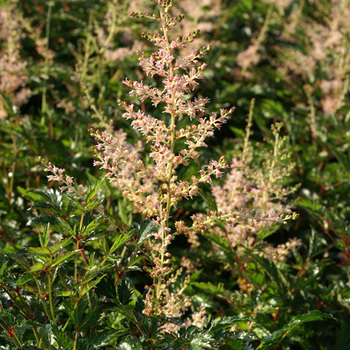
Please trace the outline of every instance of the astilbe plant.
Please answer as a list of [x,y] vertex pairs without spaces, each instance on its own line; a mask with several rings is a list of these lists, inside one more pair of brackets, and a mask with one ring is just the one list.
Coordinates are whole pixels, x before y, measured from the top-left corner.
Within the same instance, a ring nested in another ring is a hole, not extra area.
[[23,16],[16,10],[16,6],[13,1],[8,4],[4,4],[0,6],[0,87],[0,119],[6,118],[10,114],[18,110],[21,105],[27,102],[31,94],[30,89],[26,86],[28,82],[29,78],[26,71],[27,61],[20,56],[20,36],[23,29]]
[[[160,22],[162,34],[143,34],[147,39],[160,49],[149,57],[140,52],[140,64],[144,71],[152,77],[156,75],[162,78],[163,88],[146,85],[142,82],[133,82],[127,79],[123,82],[132,89],[130,95],[139,97],[142,102],[149,98],[154,106],[162,106],[166,118],[157,118],[147,115],[141,110],[136,110],[134,105],[119,101],[124,111],[123,117],[132,121],[131,125],[141,133],[150,147],[150,162],[145,162],[134,148],[120,143],[120,137],[97,131],[92,132],[97,142],[95,165],[105,169],[110,180],[125,196],[134,203],[136,209],[148,219],[152,219],[157,227],[149,243],[153,247],[150,258],[154,263],[153,268],[145,267],[153,279],[153,284],[147,292],[147,301],[146,314],[160,314],[166,310],[167,317],[178,314],[169,303],[176,304],[184,297],[179,293],[176,301],[168,295],[168,287],[175,277],[171,268],[171,256],[167,249],[177,232],[171,229],[170,219],[173,208],[182,200],[198,195],[198,184],[203,183],[212,183],[211,176],[220,177],[223,169],[227,167],[223,159],[211,162],[199,171],[199,176],[193,176],[189,181],[179,179],[177,173],[180,167],[189,165],[191,161],[198,159],[199,155],[198,149],[206,146],[205,140],[224,124],[233,110],[221,110],[219,116],[215,113],[205,118],[205,107],[209,100],[205,98],[190,100],[189,95],[198,84],[197,80],[203,77],[202,71],[206,67],[199,60],[210,47],[205,47],[184,57],[175,58],[176,48],[185,46],[196,37],[198,33],[191,33],[186,37],[177,37],[174,41],[169,38],[170,29],[181,21],[183,16],[171,17],[170,12],[173,3],[166,1],[158,1],[160,16],[133,13],[133,16],[152,18]],[[179,123],[185,116],[191,121],[185,126],[179,127]],[[179,143],[184,146],[179,150]]]
[[[282,123],[272,124],[272,139],[265,144],[256,144],[254,148],[260,150],[254,152],[250,140],[254,102],[253,98],[249,115],[244,142],[241,150],[234,151],[230,167],[230,171],[220,184],[213,187],[212,192],[218,212],[225,218],[225,229],[219,226],[210,227],[207,231],[227,239],[232,249],[236,250],[237,256],[241,256],[247,249],[252,250],[260,244],[261,237],[266,237],[276,230],[276,226],[284,223],[291,218],[295,219],[298,215],[292,212],[287,200],[288,196],[297,190],[298,186],[289,187],[285,185],[295,168],[295,163],[291,161],[291,150],[288,136],[281,136]],[[299,239],[291,239],[290,241],[275,248],[271,245],[265,246],[261,252],[266,258],[277,261],[284,261],[290,252],[302,244]],[[192,247],[199,246],[199,240],[194,233],[191,237]],[[200,220],[204,214],[197,214],[196,217]],[[251,217],[257,218],[253,221]],[[272,227],[271,223],[276,223]],[[236,213],[240,215],[231,215]]]
[[188,56],[176,57],[177,49],[185,46],[196,38],[199,32],[193,32],[184,37],[171,38],[171,29],[182,21],[183,15],[171,16],[172,1],[157,0],[161,15],[133,13],[133,17],[152,19],[159,22],[161,33],[143,33],[144,37],[159,49],[148,57],[142,52],[138,52],[141,68],[152,77],[160,77],[162,83],[152,86],[141,82],[125,79],[124,84],[131,88],[130,96],[138,96],[141,102],[150,100],[153,106],[162,111],[162,117],[151,116],[132,104],[120,100],[120,105],[124,111],[123,118],[131,121],[131,125],[142,135],[150,151],[147,158],[142,155],[140,145],[129,145],[119,131],[114,134],[90,129],[97,143],[95,147],[95,165],[106,171],[110,182],[121,191],[123,196],[129,199],[140,214],[154,223],[156,227],[144,245],[148,250],[148,257],[153,266],[143,266],[153,279],[153,284],[147,287],[145,315],[159,315],[164,314],[168,317],[179,317],[190,304],[190,299],[183,295],[188,279],[184,281],[177,291],[170,293],[169,289],[179,277],[181,270],[173,271],[169,246],[176,235],[185,234],[190,237],[195,232],[202,232],[219,221],[226,220],[233,222],[240,217],[248,221],[272,222],[282,220],[276,215],[262,215],[243,210],[224,212],[211,211],[204,215],[193,215],[193,226],[186,226],[184,221],[171,221],[175,209],[180,201],[197,196],[201,184],[213,185],[213,178],[220,178],[228,167],[223,156],[220,160],[212,160],[188,179],[180,179],[180,171],[200,158],[200,149],[207,146],[206,140],[227,121],[234,108],[220,110],[219,114],[204,115],[209,98],[198,98],[190,99],[192,91],[198,86],[197,80],[202,79],[205,66],[200,60],[210,48],[209,46],[193,51]]
[[[200,168],[202,161],[201,150],[228,119],[234,108],[205,116],[208,98],[191,98],[206,65],[199,61],[210,47],[191,52],[182,49],[197,37],[197,31],[184,37],[171,38],[172,30],[182,19],[182,15],[174,16],[171,1],[157,0],[160,15],[147,15],[132,13],[134,17],[152,20],[161,25],[161,33],[143,35],[158,48],[153,54],[138,52],[142,70],[157,82],[154,86],[126,79],[124,83],[141,102],[139,106],[120,101],[124,119],[130,122],[142,140],[129,140],[126,129],[113,131],[112,123],[105,123],[101,105],[94,98],[92,85],[88,86],[89,78],[79,80],[85,93],[91,95],[90,106],[95,114],[100,113],[100,131],[95,128],[90,130],[97,143],[94,147],[95,166],[103,169],[109,182],[90,177],[92,186],[78,185],[83,179],[66,175],[65,170],[39,158],[47,170],[50,190],[20,191],[34,202],[27,229],[33,236],[31,241],[22,238],[19,245],[1,253],[0,282],[0,346],[5,348],[79,349],[106,348],[165,349],[224,349],[245,348],[272,349],[292,331],[304,323],[326,317],[317,311],[302,315],[309,307],[299,310],[298,299],[291,303],[296,290],[305,288],[308,282],[294,275],[288,260],[278,259],[263,240],[272,232],[269,226],[284,223],[290,214],[284,197],[291,193],[284,182],[293,168],[281,162],[287,139],[280,137],[279,127],[273,131],[272,155],[259,150],[253,152],[249,141],[250,125],[242,152],[234,152],[230,172],[223,182],[221,176],[230,169],[224,158],[207,162]],[[182,246],[176,251],[171,245],[175,237],[184,233],[192,244],[180,262]],[[82,73],[90,74],[95,68],[90,59],[97,51],[87,51],[85,63],[91,67]],[[121,217],[125,201],[135,216]],[[285,258],[287,251],[299,244],[295,241],[278,251]],[[111,36],[107,36],[102,45],[107,53]],[[298,306],[295,319],[289,319],[294,305]],[[199,194],[208,199],[201,203],[195,197]],[[223,282],[222,275],[228,271],[229,279]],[[183,208],[191,206],[191,218]],[[145,293],[139,293],[144,284],[148,284]],[[59,184],[58,190],[51,189],[55,182]],[[151,108],[151,115],[146,115],[145,108]],[[42,55],[49,67],[49,57]],[[211,264],[215,269],[204,270]],[[209,205],[210,198],[216,205]],[[72,163],[77,169],[80,163]]]

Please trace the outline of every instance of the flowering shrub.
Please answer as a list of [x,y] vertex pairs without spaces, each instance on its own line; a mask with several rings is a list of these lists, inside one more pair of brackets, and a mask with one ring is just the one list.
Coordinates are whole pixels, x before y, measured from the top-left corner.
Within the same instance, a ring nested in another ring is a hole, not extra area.
[[[344,334],[347,329],[348,240],[346,231],[348,207],[344,195],[347,170],[346,115],[346,77],[340,76],[342,94],[332,120],[319,94],[320,81],[333,79],[332,72],[340,67],[343,75],[340,41],[335,42],[320,65],[330,73],[325,75],[316,68],[310,70],[315,79],[310,79],[301,65],[295,66],[301,50],[302,60],[318,60],[302,39],[309,38],[315,49],[318,41],[308,37],[327,38],[329,27],[336,32],[337,23],[345,30],[347,22],[334,20],[317,23],[328,6],[320,7],[312,18],[313,2],[270,1],[225,3],[219,1],[195,3],[189,9],[186,1],[124,2],[112,0],[91,2],[10,2],[0,6],[19,15],[0,30],[23,26],[21,35],[15,34],[14,63],[20,66],[25,56],[26,67],[17,72],[17,84],[2,95],[5,102],[14,101],[17,107],[5,110],[12,115],[0,120],[1,153],[0,224],[0,348],[89,349],[253,349],[333,347],[334,334]],[[29,103],[16,101],[22,88],[31,90]],[[246,130],[241,119],[252,97],[256,97],[251,104]],[[347,348],[347,339],[336,337],[340,347]],[[331,2],[337,19],[343,15]],[[3,50],[7,50],[9,39],[4,36]],[[132,11],[132,21],[127,20],[126,11]],[[338,137],[329,125],[337,125]],[[215,50],[211,50],[208,40],[214,41]],[[142,32],[143,42],[133,33]],[[232,119],[232,101],[237,107]],[[8,66],[1,74],[12,74]],[[150,13],[137,13],[139,7]],[[47,177],[40,172],[43,164]],[[306,35],[300,28],[310,28]],[[42,154],[37,163],[35,154]]]

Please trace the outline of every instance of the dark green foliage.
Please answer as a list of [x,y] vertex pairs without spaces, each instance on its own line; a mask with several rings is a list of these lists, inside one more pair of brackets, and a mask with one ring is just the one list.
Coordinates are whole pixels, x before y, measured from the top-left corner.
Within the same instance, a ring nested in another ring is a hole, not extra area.
[[[188,350],[213,349],[241,350],[300,349],[342,350],[350,348],[349,282],[350,278],[350,130],[348,61],[349,31],[341,27],[343,55],[326,53],[326,58],[315,62],[315,68],[303,71],[297,55],[312,57],[313,38],[308,33],[317,25],[325,25],[341,13],[330,12],[334,7],[333,1],[294,1],[282,10],[263,1],[221,1],[220,10],[207,20],[213,26],[203,32],[204,45],[214,41],[214,47],[204,59],[208,66],[204,73],[205,80],[193,94],[199,97],[209,96],[208,113],[236,105],[236,110],[228,125],[216,133],[197,161],[201,165],[225,155],[229,162],[244,145],[246,122],[251,99],[256,98],[250,137],[254,169],[264,169],[268,147],[258,145],[265,139],[272,140],[271,125],[276,122],[283,122],[282,135],[289,135],[295,170],[281,186],[301,185],[285,199],[299,215],[297,221],[260,230],[255,237],[253,247],[242,243],[233,247],[227,236],[208,231],[199,236],[199,248],[192,247],[183,236],[176,237],[171,247],[171,257],[175,270],[185,266],[171,288],[175,291],[188,273],[192,277],[183,295],[192,298],[192,305],[177,319],[145,314],[145,286],[153,285],[146,268],[152,265],[152,237],[158,226],[152,221],[145,221],[128,200],[105,179],[104,174],[93,165],[92,139],[88,130],[92,127],[108,131],[121,128],[128,134],[130,143],[134,144],[143,136],[120,117],[122,111],[117,102],[119,98],[130,99],[122,81],[126,78],[151,81],[139,68],[136,55],[128,53],[143,31],[152,31],[155,23],[128,17],[129,1],[0,1],[0,10],[15,4],[17,18],[23,22],[15,31],[19,35],[14,41],[18,63],[26,62],[22,71],[12,74],[19,81],[23,74],[27,79],[23,86],[31,90],[29,99],[20,104],[15,100],[20,88],[0,92],[0,142],[0,349],[46,349],[140,349]],[[209,187],[202,186],[198,197],[179,203],[172,218],[191,224],[190,216],[197,212],[217,211],[218,207]],[[53,182],[48,183],[38,156],[66,169],[66,173],[74,178],[75,193],[60,191]],[[282,262],[265,257],[265,249],[287,242],[292,237],[298,237],[303,244]],[[328,70],[344,63],[343,71],[337,73],[344,89],[327,93],[322,90],[322,83],[333,81]],[[241,53],[254,43],[258,45],[258,60],[245,67]],[[185,324],[201,307],[205,308],[205,320],[201,326]],[[325,107],[325,98],[343,95],[342,103],[330,112]],[[160,114],[151,103],[136,101],[137,109]],[[1,57],[5,56],[11,42],[5,37],[0,38]],[[178,171],[180,175],[196,175],[196,163]],[[201,19],[186,16],[202,24],[211,9],[201,8]],[[106,51],[122,50],[116,59],[107,58]],[[176,332],[165,332],[163,326],[174,325]],[[143,43],[143,51],[153,51],[148,43]],[[78,184],[83,184],[84,192],[78,196]],[[216,227],[226,232],[225,224],[220,222]],[[111,39],[104,47],[102,35]],[[144,2],[142,6],[153,8],[153,3]],[[193,266],[188,267],[182,258],[187,258]],[[298,23],[291,22],[297,12]]]

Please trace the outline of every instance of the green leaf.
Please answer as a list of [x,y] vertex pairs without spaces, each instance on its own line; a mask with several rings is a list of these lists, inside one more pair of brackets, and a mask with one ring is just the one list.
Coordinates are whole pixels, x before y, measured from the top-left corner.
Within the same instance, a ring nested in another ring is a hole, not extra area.
[[339,150],[330,143],[328,143],[324,145],[326,147],[331,150],[331,151],[345,170],[350,171],[350,160],[348,155],[342,151]]
[[47,226],[47,224],[53,225],[54,226],[59,224],[59,222],[57,218],[55,216],[47,214],[44,214],[33,218],[28,221],[27,225],[30,226],[43,226],[43,225]]
[[21,195],[26,197],[35,202],[39,202],[40,201],[42,197],[38,194],[34,193],[33,191],[29,191],[20,186],[17,186],[17,189],[18,191]]
[[232,326],[239,322],[250,322],[255,320],[251,317],[241,316],[236,316],[232,317],[228,317],[218,318],[212,322],[211,326],[210,327],[210,331],[212,331],[216,332],[220,330],[224,330],[232,328]]
[[239,128],[233,127],[235,126],[230,126],[230,128],[229,126],[230,130],[238,136],[243,138],[245,134],[244,130],[243,130]]
[[190,342],[192,350],[214,349],[217,347],[213,347],[215,340],[210,334],[203,332],[198,334],[197,334]]
[[[102,185],[105,180],[105,178],[103,178],[103,179],[96,183],[88,190],[86,200],[87,205],[89,205],[89,204],[94,198],[96,196]],[[94,200],[93,202],[95,202]]]
[[144,258],[144,256],[140,254],[136,253],[132,253],[126,260],[125,266],[126,265],[128,270],[139,270],[139,267],[137,266],[133,266],[136,264]]
[[101,280],[97,287],[96,292],[98,295],[100,294],[107,297],[108,298],[114,300],[116,299],[116,289],[112,280],[113,279],[104,278],[106,279]]
[[203,235],[212,241],[216,244],[218,245],[226,251],[232,251],[232,250],[228,241],[224,238],[220,236],[210,233],[205,232]]
[[51,255],[51,253],[50,249],[49,249],[45,247],[29,247],[28,250],[36,255],[40,255],[49,256]]
[[34,190],[28,191],[28,193],[33,192],[33,193],[37,194],[42,197],[45,201],[49,203],[58,211],[62,209],[63,201],[62,194],[59,190],[54,191],[53,189],[45,190],[38,189]]
[[69,252],[63,255],[58,256],[58,258],[54,260],[51,266],[53,267],[60,264],[63,261],[67,260],[77,252],[75,251],[71,251],[73,252]]
[[63,249],[72,242],[72,237],[67,237],[62,241],[58,241],[53,244],[55,245],[50,246],[50,251],[51,249],[52,254],[54,254]]
[[21,275],[17,281],[17,284],[20,285],[24,285],[28,282],[32,281],[37,277],[32,275],[34,274],[28,273],[24,273],[26,274]]
[[130,337],[131,339],[124,340],[118,345],[118,349],[121,350],[144,350],[144,347],[134,338],[136,337]]
[[224,290],[223,285],[224,284],[215,285],[210,282],[192,282],[191,285],[195,286],[210,293],[211,294],[215,295],[218,294],[222,294]]
[[2,265],[0,269],[0,275],[1,277],[4,273],[6,266],[7,268],[8,261],[3,261]]
[[158,231],[159,229],[153,222],[149,221],[143,221],[139,227],[138,230],[138,238],[139,236],[138,243],[140,244],[148,238],[152,236],[154,232]]
[[67,333],[63,332],[61,328],[59,328],[55,325],[52,325],[52,331],[55,339],[58,345],[63,349],[72,349],[74,345],[74,341],[68,338],[68,337]]
[[127,233],[123,234],[119,234],[114,241],[112,246],[110,249],[109,255],[110,254],[112,254],[120,247],[126,242],[133,236],[134,232],[133,230],[132,230]]
[[269,229],[265,227],[263,228],[259,231],[255,240],[257,242],[259,242],[265,239],[271,235],[275,232],[276,232],[278,228],[280,225],[277,226],[275,223],[274,226],[270,228]]
[[49,240],[49,233],[50,223],[47,223],[46,227],[45,227],[44,231],[39,233],[39,240],[42,247],[47,247]]
[[83,332],[84,328],[85,330],[91,327],[92,326],[96,325],[96,321],[98,320],[100,313],[98,301],[96,298],[97,297],[92,297],[91,303],[92,307],[88,308],[86,313],[85,313],[83,321],[80,326],[80,328]]
[[58,226],[62,232],[67,234],[74,235],[75,233],[74,231],[68,223],[68,222],[59,217],[57,217]]
[[281,293],[286,293],[288,288],[288,285],[286,285],[286,281],[283,275],[278,269],[275,263],[261,256],[260,256],[253,254],[251,256],[253,260],[254,260],[259,263],[259,264],[264,270],[271,279],[278,287]]
[[81,289],[79,293],[80,297],[82,297],[84,295],[100,282],[106,275],[107,274],[105,274],[94,280],[90,281],[84,285]]
[[199,194],[207,205],[210,211],[211,210],[217,211],[217,206],[215,198],[211,195],[210,191],[206,191],[202,189],[200,189],[199,192]]
[[269,336],[262,341],[262,343],[258,346],[257,350],[270,350],[272,346],[276,344],[283,336],[283,339],[286,335],[290,334],[299,328],[305,323],[315,321],[321,321],[325,319],[335,319],[331,314],[324,314],[317,310],[314,310],[309,313],[294,317],[293,317],[291,321],[281,329],[274,332]]
[[123,199],[118,201],[118,213],[124,224],[129,225],[127,226],[131,225],[132,221],[132,210],[129,209],[130,203],[127,198],[123,197]]
[[130,303],[133,292],[130,288],[128,284],[125,280],[122,280],[120,284],[118,284],[117,291],[119,300],[123,305],[127,305]]
[[35,264],[30,268],[30,272],[41,271],[43,270],[45,265],[43,263],[39,262]]
[[241,4],[247,9],[245,10],[251,11],[253,6],[253,0],[241,0]]

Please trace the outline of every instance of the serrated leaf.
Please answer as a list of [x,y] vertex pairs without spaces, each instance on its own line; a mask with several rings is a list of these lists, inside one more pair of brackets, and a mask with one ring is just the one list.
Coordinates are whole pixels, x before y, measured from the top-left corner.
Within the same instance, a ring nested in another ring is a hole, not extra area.
[[153,222],[149,221],[143,221],[140,226],[138,230],[138,238],[139,236],[138,243],[140,244],[148,238],[152,236],[153,234],[154,233],[159,230],[158,226],[156,226]]
[[287,286],[284,286],[281,280],[281,275],[274,262],[267,259],[261,256],[255,254],[251,256],[253,260],[254,260],[259,263],[259,264],[264,270],[274,283],[276,283],[282,293],[286,293],[285,288]]
[[23,275],[21,275],[17,281],[18,286],[19,285],[23,285],[30,281],[33,281],[34,278],[37,278],[35,277],[31,274],[30,273],[26,273]]
[[26,197],[35,202],[39,202],[42,197],[40,195],[28,190],[23,188],[24,187],[18,186],[17,185],[17,189],[18,191],[21,195]]
[[135,307],[134,309],[136,313],[142,314],[142,313],[145,308],[145,306],[143,298],[140,295],[137,299],[136,304],[135,302]]
[[8,261],[3,261],[2,265],[0,269],[0,275],[1,277],[4,273],[6,266],[7,268]]
[[58,227],[59,225],[60,230],[62,230],[62,232],[69,234],[74,235],[75,232],[74,231],[68,223],[68,222],[59,217],[57,217]]
[[67,260],[76,253],[76,251],[72,251],[60,256],[58,256],[58,258],[54,260],[51,266],[53,267],[60,264],[63,261]]
[[266,226],[259,231],[255,240],[255,242],[259,242],[265,239],[271,235],[275,232],[276,232],[278,228],[281,225],[278,225],[274,224],[273,227],[269,228],[266,227]]
[[100,312],[99,308],[98,307],[98,303],[95,299],[95,302],[92,302],[92,308],[89,308],[87,313],[84,316],[84,318],[82,324],[81,323],[80,328],[83,332],[84,329],[88,329],[90,327],[94,325],[96,325],[96,320],[98,320]]
[[145,257],[144,256],[139,254],[140,253],[132,253],[126,260],[126,265],[128,269],[132,269],[130,268]]
[[117,289],[118,298],[122,305],[127,305],[130,303],[133,292],[130,288],[128,284],[125,280],[122,280],[120,284],[118,284]]
[[215,198],[213,197],[209,191],[205,191],[202,189],[200,189],[199,192],[199,194],[207,205],[210,211],[211,210],[217,211],[217,206]]
[[51,254],[51,250],[46,247],[29,247],[28,250],[33,253],[37,255],[46,256],[50,256]]
[[118,349],[121,350],[144,350],[143,345],[139,344],[140,343],[136,341],[131,339],[126,339],[128,340],[124,340],[118,345]]
[[73,347],[73,340],[70,340],[65,332],[64,332],[55,325],[52,325],[52,331],[54,335],[54,337],[57,343],[61,348],[66,349],[72,349]]
[[269,336],[262,341],[262,343],[258,346],[257,350],[268,350],[282,337],[284,338],[286,335],[291,333],[297,329],[303,324],[308,322],[317,321],[321,321],[326,318],[331,319],[335,318],[330,314],[324,314],[317,310],[314,310],[309,313],[294,317],[293,317],[291,321],[281,329],[274,332]]
[[53,254],[57,253],[60,249],[61,250],[71,243],[72,237],[68,237],[61,241],[55,242],[55,244],[51,246],[50,245],[50,249],[52,253]]
[[206,232],[202,234],[213,242],[218,245],[226,251],[232,251],[232,250],[229,243],[226,239],[222,237],[211,233]]
[[105,180],[105,177],[98,182],[93,184],[92,188],[89,189],[87,193],[87,196],[86,201],[87,203],[93,199],[96,196],[102,185]]
[[54,226],[59,224],[59,223],[56,217],[52,215],[46,214],[44,214],[33,218],[29,220],[27,224],[28,226],[30,225],[34,226],[36,225],[40,226],[49,224]]
[[122,200],[118,202],[118,214],[122,220],[124,224],[129,225],[127,226],[131,225],[132,221],[132,215],[130,210],[128,210],[129,201],[127,200],[124,196]]
[[213,284],[210,282],[192,282],[191,285],[195,286],[212,294],[222,294],[223,290],[224,292],[223,285],[221,284],[217,285],[217,286]]
[[216,332],[220,330],[230,329],[234,325],[238,322],[250,322],[254,320],[252,317],[240,316],[236,316],[232,317],[228,317],[218,318],[212,322],[211,326],[210,327],[210,331]]
[[93,335],[90,340],[89,343],[90,346],[92,346],[97,349],[102,347],[102,346],[107,349],[109,344],[109,340],[114,337],[115,332],[111,332],[103,331],[96,335]]
[[84,296],[84,295],[100,282],[106,275],[105,273],[104,275],[103,275],[96,279],[88,282],[88,283],[83,286],[79,293],[80,297]]
[[[85,236],[93,233],[98,226],[100,226],[100,221],[99,223],[98,219],[92,221],[85,226],[84,225],[82,232],[80,233]],[[84,223],[85,225],[85,222]]]
[[45,228],[44,231],[39,233],[39,237],[40,245],[43,247],[47,247],[49,240],[49,233],[50,223],[48,223]]
[[39,262],[35,264],[30,268],[30,272],[41,271],[44,269],[44,264],[40,262]]
[[41,196],[44,200],[53,205],[56,210],[61,210],[63,202],[62,193],[57,190],[55,191],[51,189],[47,190],[36,189],[36,190],[27,191],[29,192],[27,193],[32,192]]
[[87,211],[94,209],[100,205],[101,201],[97,200],[93,200],[95,201],[91,201],[87,202],[85,206],[84,205],[84,210]]
[[97,287],[96,293],[99,295],[100,294],[104,295],[105,296],[110,299],[115,300],[116,298],[116,289],[112,280],[107,278],[102,280],[101,280]]
[[112,246],[110,249],[109,255],[110,254],[112,254],[120,247],[132,237],[134,233],[134,231],[132,230],[127,233],[118,235],[114,241]]

